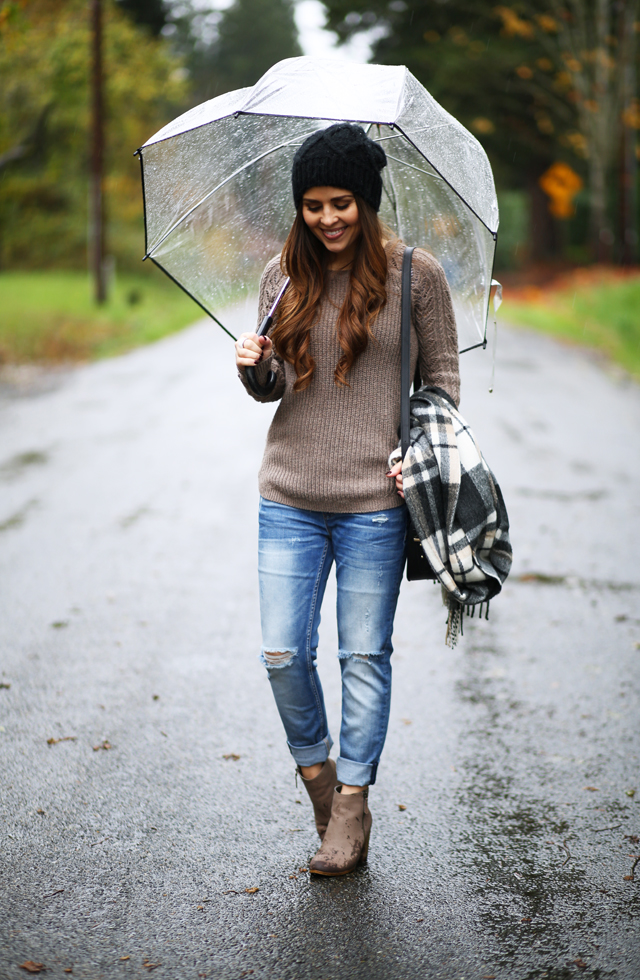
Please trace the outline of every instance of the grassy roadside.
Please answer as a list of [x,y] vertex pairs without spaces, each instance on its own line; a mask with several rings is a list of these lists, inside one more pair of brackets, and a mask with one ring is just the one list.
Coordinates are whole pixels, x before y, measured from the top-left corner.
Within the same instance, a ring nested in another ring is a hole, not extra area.
[[[92,302],[88,275],[77,272],[0,272],[0,364],[80,362],[113,355],[159,339],[178,330],[204,316],[199,307],[155,269],[149,275],[118,275],[106,305],[98,309]],[[640,379],[640,272],[623,273],[618,270],[595,268],[574,271],[545,286],[505,287],[505,300],[499,315],[505,321],[535,329],[559,338],[600,350],[634,376]]]
[[159,274],[118,275],[111,289],[108,302],[100,309],[92,302],[90,281],[87,275],[79,272],[55,271],[51,272],[4,272],[0,274],[0,364],[47,363],[89,360],[113,355],[159,339],[205,316],[198,306],[178,288]]
[[640,273],[597,268],[577,270],[544,287],[529,286],[505,291],[505,300],[499,314],[506,322],[533,328],[547,334],[578,344],[598,349],[634,376],[640,379]]

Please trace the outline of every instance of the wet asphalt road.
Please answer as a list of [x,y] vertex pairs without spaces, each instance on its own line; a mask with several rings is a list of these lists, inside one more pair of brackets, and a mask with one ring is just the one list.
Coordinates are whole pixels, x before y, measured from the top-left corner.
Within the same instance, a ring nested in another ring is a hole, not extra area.
[[[640,391],[584,355],[527,333],[501,330],[495,394],[489,396],[490,354],[464,356],[462,407],[503,487],[512,523],[515,569],[487,622],[470,621],[456,651],[444,647],[444,610],[432,584],[404,582],[396,621],[393,700],[388,741],[371,802],[374,821],[368,866],[347,878],[311,880],[305,869],[315,849],[310,806],[297,786],[264,671],[258,662],[256,474],[271,410],[251,402],[234,377],[231,343],[213,325],[204,324],[122,358],[3,389],[0,405],[0,575],[0,743],[1,813],[0,978],[19,978],[26,960],[45,964],[48,978],[188,980],[200,977],[261,980],[420,980],[640,978],[639,888],[640,808],[638,677],[640,662]],[[335,739],[339,726],[339,682],[331,585],[325,601],[319,660]]]

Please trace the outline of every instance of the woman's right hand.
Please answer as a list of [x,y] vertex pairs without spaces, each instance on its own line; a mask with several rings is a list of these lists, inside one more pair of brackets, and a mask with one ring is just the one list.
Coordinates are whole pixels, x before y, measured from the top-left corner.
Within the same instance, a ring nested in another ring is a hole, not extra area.
[[235,346],[236,352],[236,364],[238,368],[243,369],[247,367],[255,367],[262,359],[270,356],[272,352],[272,342],[269,337],[264,336],[258,337],[256,333],[242,333],[238,339]]

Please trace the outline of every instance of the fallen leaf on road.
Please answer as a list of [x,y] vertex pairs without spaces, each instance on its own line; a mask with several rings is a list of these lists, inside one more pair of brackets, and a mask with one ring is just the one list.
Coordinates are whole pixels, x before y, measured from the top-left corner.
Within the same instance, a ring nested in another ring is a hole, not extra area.
[[249,969],[251,970],[246,970],[241,973],[239,977],[244,977],[250,975],[254,973],[254,969]]
[[631,790],[626,790],[625,793],[628,797],[632,798],[635,796],[636,790],[634,789],[629,789]]
[[637,835],[625,835],[624,838],[635,844],[639,843],[640,841],[640,837]]
[[56,629],[60,629],[65,628],[69,625],[69,621],[59,620],[60,621],[55,621],[51,623],[51,627]]
[[259,887],[255,886],[257,887],[245,888],[245,892],[248,894],[253,894],[258,892],[259,891]]
[[571,962],[575,965],[580,969],[584,969],[587,967],[587,963],[580,958],[577,959]]
[[120,961],[126,961],[130,959],[130,955],[126,955],[128,956],[124,956],[120,957]]
[[109,750],[113,747],[106,738],[102,743],[93,747],[93,751],[105,750]]
[[483,980],[496,980],[496,975],[483,975]]
[[152,694],[152,699],[155,701],[160,699],[160,697],[158,694],[154,694],[153,696]]
[[33,973],[37,973],[41,972],[47,968],[42,963],[38,963],[29,960],[20,965],[20,968],[28,972]]
[[634,881],[635,877],[634,873],[637,866],[640,861],[640,855],[628,855],[629,858],[634,859],[629,875],[624,876],[624,880],[629,881]]
[[422,918],[420,918],[415,921],[418,923],[420,923],[424,921],[424,919]]
[[297,875],[293,874],[291,875],[289,875],[289,879],[293,879],[297,880]]
[[62,742],[69,741],[74,741],[78,738],[74,736],[66,736],[64,737],[56,738],[52,737],[47,740],[47,744],[51,746],[52,745],[58,744]]
[[228,760],[238,761],[241,757],[239,754],[233,753],[227,753],[229,754],[224,754],[222,757],[223,759]]
[[397,804],[399,811],[405,811],[407,808],[407,806],[402,804]]
[[302,805],[302,801],[300,800],[295,800],[294,802],[299,805]]
[[0,689],[10,689],[11,685],[10,683],[0,682]]
[[308,868],[304,867],[299,867],[299,872],[303,873],[308,871]]
[[402,718],[401,720],[403,724],[407,725],[411,725],[412,724],[412,720],[406,718]]
[[553,575],[541,573],[525,573],[518,576],[516,580],[523,583],[528,583],[535,582],[543,584],[557,585],[564,584],[565,580],[565,576]]
[[69,974],[71,974],[73,971],[71,967],[69,968],[64,968],[63,972]]
[[44,815],[45,813],[44,809],[38,808],[36,811],[37,814]]
[[160,962],[152,963],[145,959],[142,964],[143,967],[149,971],[150,971],[162,965]]
[[597,787],[591,786],[585,786],[583,789],[587,791],[596,792],[594,791],[599,791]]
[[521,919],[521,922],[526,923],[530,922],[533,920],[529,917],[525,917]]

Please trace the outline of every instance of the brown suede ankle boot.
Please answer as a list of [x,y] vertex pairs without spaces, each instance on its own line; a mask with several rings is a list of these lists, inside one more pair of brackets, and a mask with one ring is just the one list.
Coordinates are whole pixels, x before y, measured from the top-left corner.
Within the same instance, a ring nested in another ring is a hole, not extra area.
[[336,773],[336,763],[329,757],[325,762],[321,771],[316,777],[309,779],[304,777],[298,768],[301,778],[313,805],[317,831],[321,840],[323,840],[331,814],[332,802],[335,788],[337,784]]
[[362,793],[343,795],[340,791],[341,787],[337,787],[334,793],[330,819],[322,845],[310,864],[309,869],[312,873],[329,876],[345,875],[367,859],[369,841],[372,819],[367,803],[368,787],[364,788]]

